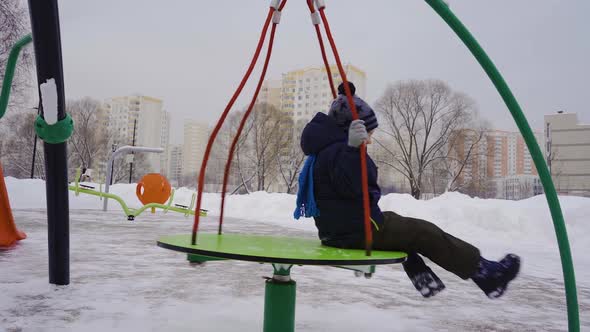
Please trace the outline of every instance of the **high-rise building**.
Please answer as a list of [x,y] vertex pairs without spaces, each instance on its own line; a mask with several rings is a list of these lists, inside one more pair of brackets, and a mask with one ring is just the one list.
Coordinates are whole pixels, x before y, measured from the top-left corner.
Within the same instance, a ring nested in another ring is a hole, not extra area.
[[545,115],[544,119],[545,123],[545,152],[548,165],[557,191],[561,194],[590,196],[590,124],[580,124],[576,113],[568,113],[558,112],[557,114]]
[[[480,175],[490,178],[494,178],[518,175],[538,175],[537,171],[534,165],[530,154],[522,136],[519,132],[512,132],[495,130],[485,132],[481,140],[473,147],[473,141],[478,139],[478,133],[469,131],[467,135],[463,135],[456,143],[455,147],[458,151],[458,155],[460,159],[464,159],[471,147],[471,155],[474,161],[463,169],[462,177],[466,180],[473,178],[475,174],[483,173]],[[538,142],[541,141],[542,134],[538,132],[534,132]]]
[[[537,177],[537,170],[533,163],[532,158],[522,136],[519,132],[514,132],[495,130],[485,131],[479,142],[475,142],[479,137],[479,133],[472,131],[461,132],[454,144],[452,154],[460,161],[464,160],[469,156],[469,160],[461,170],[458,179],[460,184],[476,183],[483,184],[490,179],[496,183],[495,188],[497,198],[504,198],[507,186],[515,187],[517,182],[528,185],[534,182],[531,178]],[[542,133],[534,132],[537,142],[542,142]],[[519,197],[525,191],[521,190],[518,194],[507,195],[511,197]],[[536,193],[538,191],[530,191]]]
[[[327,112],[333,99],[325,67],[320,67],[309,67],[288,72],[282,75],[281,92],[281,111],[285,112],[292,117],[296,125],[308,122],[317,112]],[[356,93],[359,97],[364,98],[366,90],[366,73],[357,67],[349,64],[344,66],[348,81],[354,82],[356,89]],[[336,88],[342,81],[336,65],[332,65],[330,69],[332,74],[333,80]]]
[[[291,133],[285,141],[280,143],[281,147],[278,157],[281,164],[285,164],[292,159],[293,148],[294,144],[298,148],[301,131],[306,123],[318,112],[323,112],[327,113],[333,99],[326,68],[321,66],[293,70],[283,74],[281,80],[266,80],[263,84],[257,99],[257,104],[267,104],[281,111],[279,124],[281,133]],[[344,67],[348,80],[354,83],[356,88],[356,93],[359,97],[364,98],[366,89],[366,73],[355,66],[348,64]],[[267,190],[274,191],[283,191],[285,186],[281,178],[266,181],[272,184]],[[336,65],[332,65],[330,68],[335,90],[342,81]]]
[[176,145],[169,145],[168,156],[168,167],[167,165],[168,173],[168,178],[172,184],[178,186],[179,183],[183,174],[183,170],[182,166],[183,160],[183,145],[174,144]]
[[258,96],[257,103],[262,104],[262,103],[270,105],[277,109],[281,109],[281,100],[282,80],[265,80],[262,85],[261,90]]
[[170,176],[169,164],[168,157],[169,159],[170,137],[170,127],[171,117],[169,112],[163,111],[161,114],[161,122],[160,141],[160,145],[164,150],[164,152],[160,154],[161,173],[168,177]]
[[206,124],[195,121],[186,121],[184,125],[184,138],[182,156],[182,165],[183,175],[196,175],[200,170],[202,160],[208,140],[209,134],[209,130]]
[[[133,145],[151,147],[161,147],[167,150],[169,142],[169,132],[170,114],[163,109],[163,104],[162,100],[147,96],[134,95],[130,96],[115,97],[105,100],[99,109],[98,118],[100,129],[111,138],[109,144],[111,146]],[[162,172],[166,173],[167,157],[166,152],[159,155],[155,154],[147,154],[146,157],[151,171]],[[108,159],[108,156],[102,159]]]

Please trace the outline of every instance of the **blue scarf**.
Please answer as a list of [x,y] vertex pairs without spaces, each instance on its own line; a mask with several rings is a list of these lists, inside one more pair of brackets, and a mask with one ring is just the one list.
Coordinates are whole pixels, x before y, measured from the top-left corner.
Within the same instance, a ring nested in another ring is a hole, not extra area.
[[313,175],[313,168],[316,157],[315,155],[310,155],[306,160],[298,180],[299,184],[297,198],[296,208],[294,212],[294,218],[298,220],[302,215],[306,218],[315,217],[319,216],[320,212],[317,207],[314,196]]

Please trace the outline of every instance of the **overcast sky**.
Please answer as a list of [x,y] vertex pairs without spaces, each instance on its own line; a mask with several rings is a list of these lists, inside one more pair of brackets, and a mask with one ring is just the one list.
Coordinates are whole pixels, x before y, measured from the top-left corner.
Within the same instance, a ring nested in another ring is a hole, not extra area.
[[[183,119],[194,119],[209,123],[216,121],[248,66],[268,10],[268,0],[199,1],[187,0],[60,0],[60,8],[66,91],[68,99],[89,96],[100,99],[114,96],[138,93],[161,98],[173,118],[172,141],[180,143]],[[512,89],[533,127],[542,129],[543,115],[561,110],[578,113],[582,122],[590,123],[590,108],[587,104],[590,74],[590,0],[512,0],[492,1],[450,0],[452,9],[482,44]],[[423,0],[327,0],[326,12],[343,61],[354,64],[367,72],[367,100],[372,104],[382,93],[387,83],[399,80],[436,78],[449,82],[452,88],[466,93],[476,100],[481,114],[498,129],[516,129],[507,109],[483,70],[455,35]],[[323,64],[305,0],[290,0],[284,10],[267,78],[280,78],[281,73],[307,66]],[[247,104],[258,77],[255,71],[244,95],[235,105],[240,108]]]

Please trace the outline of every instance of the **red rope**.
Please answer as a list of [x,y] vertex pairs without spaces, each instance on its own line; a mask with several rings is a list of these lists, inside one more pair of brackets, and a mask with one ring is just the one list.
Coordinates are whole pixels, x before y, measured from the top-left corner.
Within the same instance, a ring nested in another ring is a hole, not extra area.
[[[271,56],[277,24],[278,23],[273,23],[272,27],[266,56],[263,68],[254,94],[246,112],[242,118],[230,149],[229,154],[225,167],[222,191],[221,202],[220,217],[219,221],[218,234],[222,234],[222,228],[224,213],[224,208],[226,193],[228,179],[235,150],[240,137],[247,120],[249,117],[255,105],[261,88],[265,77]],[[284,5],[288,0],[284,0],[280,8],[284,7]]]
[[279,6],[278,11],[282,11],[287,2],[287,0],[283,0]]
[[267,16],[258,44],[254,55],[251,61],[250,65],[239,86],[233,95],[217,123],[209,139],[201,166],[198,181],[198,188],[197,201],[195,209],[195,215],[192,233],[192,245],[196,245],[196,235],[198,230],[202,197],[205,179],[205,172],[212,146],[231,108],[235,102],[252,72],[254,68],[261,51],[275,8],[271,7]]
[[[329,83],[333,98],[335,99],[337,95],[334,85],[330,67],[328,61],[323,40],[320,28],[319,29],[319,24],[314,24],[320,47],[323,61],[327,72]],[[311,13],[312,15],[315,11],[313,4],[313,0],[306,0]]]
[[[372,230],[371,226],[370,213],[368,189],[368,179],[366,161],[366,145],[364,142],[360,147],[361,171],[363,199],[364,216],[365,232],[365,247],[367,256],[371,255],[372,239]],[[334,40],[331,33],[328,21],[324,12],[324,8],[319,8],[319,12],[326,30],[326,34],[331,46],[341,76],[344,84],[343,84],[349,105],[352,111],[353,119],[358,119],[358,114],[352,96],[346,75],[339,56]]]

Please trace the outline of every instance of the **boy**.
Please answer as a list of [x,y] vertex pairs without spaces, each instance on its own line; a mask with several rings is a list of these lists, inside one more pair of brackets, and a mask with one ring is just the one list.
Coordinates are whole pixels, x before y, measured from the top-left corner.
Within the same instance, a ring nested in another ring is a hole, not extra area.
[[[301,146],[305,155],[310,155],[299,179],[304,182],[312,173],[313,183],[301,183],[298,197],[298,207],[316,205],[318,211],[312,211],[321,241],[325,245],[341,248],[364,249],[364,225],[359,147],[363,143],[371,144],[371,136],[379,124],[371,107],[355,94],[355,86],[349,81],[349,85],[360,119],[352,122],[352,116],[342,83],[338,88],[339,96],[333,101],[328,114],[318,113],[304,129],[301,138]],[[367,167],[371,216],[373,227],[373,248],[377,250],[403,251],[408,253],[408,259],[403,264],[404,269],[417,290],[425,297],[433,296],[445,288],[444,284],[424,262],[419,255],[427,256],[433,262],[463,279],[472,279],[489,298],[499,298],[504,292],[509,282],[515,278],[520,268],[520,257],[509,253],[499,262],[484,260],[477,248],[445,232],[432,223],[419,219],[404,217],[389,211],[382,212],[377,204],[381,195],[377,180],[377,168],[371,158],[367,155]],[[303,202],[307,185],[313,185],[311,201]],[[299,211],[294,214],[299,218]]]

